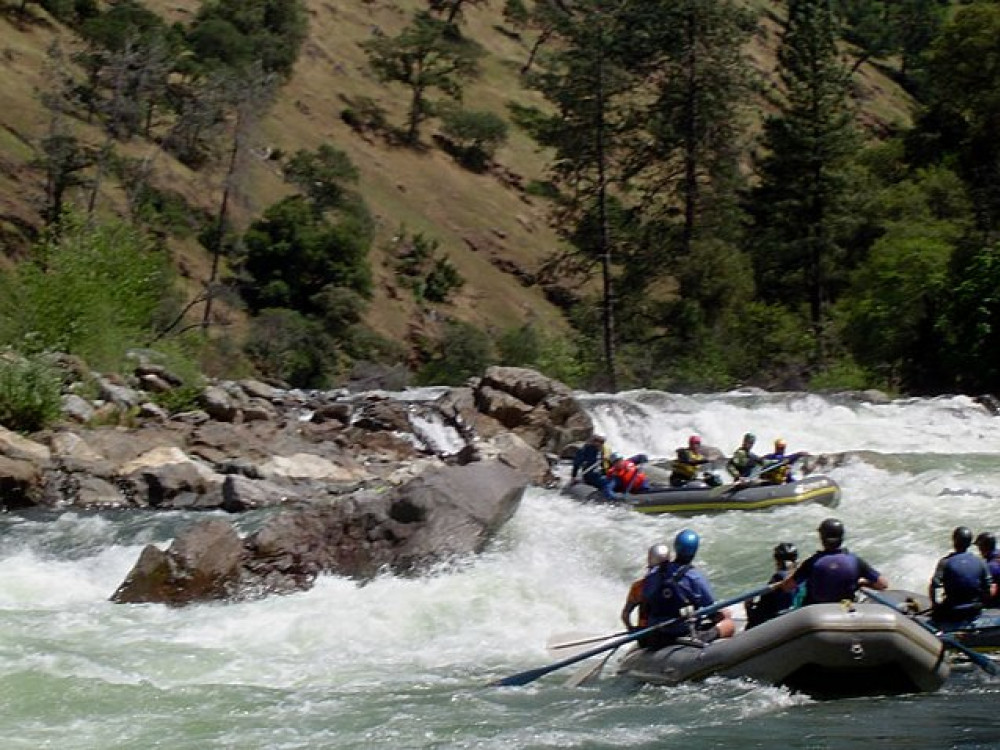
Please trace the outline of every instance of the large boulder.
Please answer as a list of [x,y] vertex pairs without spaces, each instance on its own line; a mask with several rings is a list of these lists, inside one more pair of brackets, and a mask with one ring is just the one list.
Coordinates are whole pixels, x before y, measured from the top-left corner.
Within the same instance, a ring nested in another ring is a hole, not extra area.
[[235,593],[238,587],[244,553],[242,542],[232,524],[222,519],[210,519],[197,524],[178,536],[169,549],[164,551],[153,545],[148,545],[142,552],[138,561],[126,579],[111,597],[112,601],[123,603],[159,602],[177,606],[192,602],[220,599]]
[[587,439],[594,429],[592,421],[567,385],[526,368],[493,366],[487,370],[474,388],[474,400],[478,409],[521,437],[531,446],[544,452],[559,455],[567,444]]
[[179,537],[167,552],[149,545],[111,600],[118,602],[159,601],[173,605],[223,598],[244,598],[308,588],[319,574],[326,573],[367,580],[386,570],[407,576],[423,573],[439,562],[479,552],[515,512],[528,482],[522,473],[498,461],[481,461],[467,466],[435,466],[404,485],[387,492],[361,491],[330,504],[302,507],[280,513],[242,542],[234,543],[235,532],[230,523],[217,519],[203,522]]

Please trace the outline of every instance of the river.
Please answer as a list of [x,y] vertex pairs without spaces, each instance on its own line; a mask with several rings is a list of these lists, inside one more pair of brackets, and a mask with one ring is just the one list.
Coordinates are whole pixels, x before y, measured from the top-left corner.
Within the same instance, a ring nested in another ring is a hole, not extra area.
[[[846,544],[890,578],[893,587],[923,591],[955,525],[1000,532],[1000,432],[997,419],[969,398],[907,399],[881,405],[850,397],[744,392],[690,396],[644,391],[617,395],[579,394],[616,451],[667,456],[692,433],[730,453],[749,429],[766,449],[779,434],[792,452],[851,453],[849,461],[830,472],[844,490],[839,509],[807,506],[689,518],[645,516],[617,507],[579,505],[551,490],[529,489],[518,512],[487,552],[476,559],[455,562],[418,581],[385,577],[365,586],[326,576],[309,592],[245,603],[170,609],[157,605],[116,605],[107,601],[148,542],[166,546],[179,529],[201,517],[183,513],[5,514],[0,517],[0,749],[235,748],[490,748],[848,748],[874,742],[890,748],[1000,748],[1000,681],[966,665],[936,694],[822,701],[746,681],[719,679],[671,688],[631,686],[613,678],[613,661],[595,686],[566,688],[575,665],[518,688],[487,688],[488,681],[556,661],[545,643],[564,632],[614,633],[628,583],[642,571],[646,548],[688,526],[703,536],[698,559],[721,599],[737,596],[766,582],[772,568],[770,549],[779,541],[795,542],[804,556],[816,548],[817,523],[832,512],[847,526]],[[249,514],[237,519],[244,532],[256,528],[262,517]]]

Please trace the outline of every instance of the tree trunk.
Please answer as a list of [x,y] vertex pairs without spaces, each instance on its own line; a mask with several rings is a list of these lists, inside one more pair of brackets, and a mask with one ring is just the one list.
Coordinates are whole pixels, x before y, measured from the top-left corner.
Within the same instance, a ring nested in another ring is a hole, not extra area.
[[607,210],[607,186],[605,140],[605,111],[603,31],[599,31],[597,50],[596,133],[596,151],[598,171],[598,194],[599,248],[602,261],[605,366],[608,387],[611,392],[617,392],[615,353],[614,312],[615,305],[612,272],[612,248],[609,240]]

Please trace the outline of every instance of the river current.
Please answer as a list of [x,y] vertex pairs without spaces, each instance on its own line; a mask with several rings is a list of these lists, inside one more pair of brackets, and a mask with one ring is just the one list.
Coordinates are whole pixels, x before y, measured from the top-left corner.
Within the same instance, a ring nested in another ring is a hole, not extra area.
[[[619,452],[668,456],[693,433],[729,454],[751,430],[765,449],[780,435],[793,451],[849,454],[830,474],[844,489],[840,508],[806,506],[688,518],[640,515],[624,508],[578,504],[552,490],[530,489],[515,516],[483,556],[450,564],[419,580],[384,577],[364,586],[325,576],[309,592],[245,603],[169,609],[158,605],[114,605],[107,600],[149,542],[166,547],[178,531],[204,515],[136,513],[0,514],[0,748],[241,748],[496,748],[852,748],[875,742],[887,748],[1000,748],[1000,682],[967,665],[959,666],[936,694],[818,701],[780,689],[728,678],[675,687],[637,687],[614,678],[614,659],[595,685],[567,688],[576,664],[518,688],[487,687],[488,681],[556,661],[546,643],[568,632],[608,634],[621,630],[618,616],[629,582],[642,572],[646,548],[688,526],[703,537],[698,559],[719,598],[731,598],[765,583],[772,570],[770,550],[778,541],[793,541],[804,556],[816,548],[816,526],[827,515],[839,516],[847,528],[846,543],[888,577],[893,587],[925,591],[936,560],[948,550],[953,526],[1000,532],[1000,421],[964,396],[901,400],[877,405],[856,397],[736,392],[691,396],[641,391],[617,395],[579,394],[600,429]],[[244,532],[256,528],[262,516],[250,514],[235,519]]]

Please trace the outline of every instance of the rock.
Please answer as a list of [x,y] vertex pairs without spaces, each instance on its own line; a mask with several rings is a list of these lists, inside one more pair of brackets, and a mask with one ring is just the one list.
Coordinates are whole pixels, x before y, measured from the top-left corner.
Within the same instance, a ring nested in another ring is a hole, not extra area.
[[286,487],[273,482],[252,479],[238,474],[231,474],[226,476],[222,486],[222,509],[231,512],[239,512],[251,509],[278,505],[286,502],[300,500],[297,494]]
[[223,422],[232,422],[236,420],[240,410],[229,393],[217,386],[209,386],[204,389],[199,398],[199,404],[211,418]]
[[479,446],[481,459],[489,459],[493,458],[512,468],[521,474],[530,478],[532,482],[541,485],[546,485],[555,480],[550,464],[544,455],[533,448],[518,435],[514,433],[504,433]]
[[439,562],[479,552],[516,511],[527,484],[522,474],[495,460],[458,467],[438,467],[389,492],[362,491],[331,504],[309,506],[280,513],[240,544],[231,525],[217,520],[202,522],[180,536],[167,553],[151,545],[144,549],[135,567],[111,599],[117,602],[161,602],[176,605],[225,597],[243,598],[306,589],[322,572],[367,580],[386,570],[405,575],[418,575]]
[[[191,458],[178,448],[174,447],[155,448],[119,468],[119,475],[131,485],[138,499],[153,507],[211,507],[220,505],[222,500],[220,490],[224,478],[202,463]],[[207,503],[186,494],[216,496]]]
[[475,404],[480,411],[496,419],[508,429],[514,430],[533,447],[548,453],[559,454],[566,444],[587,439],[593,430],[592,421],[566,385],[531,370],[511,367],[490,367],[474,389]]
[[268,401],[274,401],[278,396],[278,391],[274,387],[259,381],[251,379],[247,379],[239,381],[239,385],[243,390],[246,395],[252,398],[259,398]]
[[72,421],[82,424],[89,422],[95,417],[95,409],[90,403],[81,397],[75,394],[66,394],[61,397],[61,410],[64,416]]
[[298,453],[290,456],[273,456],[258,467],[261,474],[266,479],[309,479],[340,482],[354,482],[371,477],[361,466],[349,466],[339,465],[317,455],[308,453]]
[[125,580],[112,596],[110,600],[120,603],[160,602],[175,606],[183,605],[195,601],[214,600],[227,597],[235,590],[239,580],[244,553],[243,544],[233,525],[223,519],[212,519],[201,522],[179,535],[166,552],[150,544],[142,552],[138,561]]
[[118,408],[125,411],[137,407],[143,399],[139,392],[124,385],[118,384],[104,377],[98,377],[96,380],[99,391],[99,397],[103,400],[112,403]]
[[14,460],[25,461],[40,465],[49,462],[51,455],[49,448],[40,443],[22,436],[17,433],[0,426],[0,454]]
[[27,507],[37,504],[41,494],[41,486],[42,476],[37,466],[27,461],[0,455],[0,504],[5,510],[10,509]]

